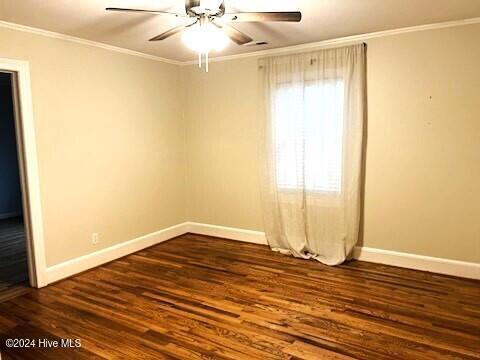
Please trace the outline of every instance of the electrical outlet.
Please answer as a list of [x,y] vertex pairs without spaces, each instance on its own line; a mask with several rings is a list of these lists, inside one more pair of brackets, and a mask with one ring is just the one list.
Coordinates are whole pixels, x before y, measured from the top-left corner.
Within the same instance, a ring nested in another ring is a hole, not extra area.
[[99,237],[98,233],[93,233],[91,236],[91,242],[93,245],[97,245],[99,242]]

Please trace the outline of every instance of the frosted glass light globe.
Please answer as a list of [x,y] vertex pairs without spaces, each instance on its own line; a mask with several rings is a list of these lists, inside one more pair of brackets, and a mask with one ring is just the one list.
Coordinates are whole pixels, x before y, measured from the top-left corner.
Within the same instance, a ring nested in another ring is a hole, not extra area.
[[205,22],[204,24],[197,24],[185,30],[182,35],[182,41],[186,46],[192,50],[203,54],[208,53],[213,50],[220,51],[224,49],[229,44],[229,38],[224,34],[222,30],[209,22]]

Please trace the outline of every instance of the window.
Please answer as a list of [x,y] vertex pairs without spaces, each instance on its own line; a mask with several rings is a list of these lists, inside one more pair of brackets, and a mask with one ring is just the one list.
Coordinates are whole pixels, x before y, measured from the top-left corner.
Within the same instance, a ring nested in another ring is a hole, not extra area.
[[273,105],[274,109],[273,125],[275,150],[276,176],[279,187],[286,190],[305,189],[309,191],[336,193],[341,193],[342,172],[344,101],[344,84],[342,80],[334,79],[325,81],[308,83],[302,86],[292,85],[279,87],[274,94]]

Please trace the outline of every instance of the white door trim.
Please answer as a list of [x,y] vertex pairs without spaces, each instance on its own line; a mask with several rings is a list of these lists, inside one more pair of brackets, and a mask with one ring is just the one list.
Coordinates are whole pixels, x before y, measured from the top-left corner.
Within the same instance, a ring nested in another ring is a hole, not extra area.
[[20,128],[20,134],[17,134],[17,140],[20,136],[22,150],[22,154],[23,160],[24,180],[24,187],[26,191],[24,204],[26,204],[28,213],[26,217],[29,221],[26,227],[27,231],[27,249],[29,261],[29,265],[30,285],[36,287],[41,287],[47,285],[45,276],[46,266],[46,262],[44,244],[44,236],[42,214],[40,187],[34,121],[32,103],[29,62],[4,58],[0,58],[0,71],[5,71],[14,73],[17,80],[18,109],[20,113],[16,120],[17,129]]

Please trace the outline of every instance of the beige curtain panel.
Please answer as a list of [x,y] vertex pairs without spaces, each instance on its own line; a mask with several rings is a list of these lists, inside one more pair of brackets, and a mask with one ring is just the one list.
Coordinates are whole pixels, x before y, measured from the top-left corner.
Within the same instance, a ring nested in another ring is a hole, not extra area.
[[365,46],[361,44],[352,46],[307,53],[259,59],[259,66],[262,100],[263,145],[262,152],[262,194],[266,237],[273,250],[304,258],[313,258],[329,265],[336,265],[345,261],[358,239],[360,215],[363,136],[366,110],[365,57]]

